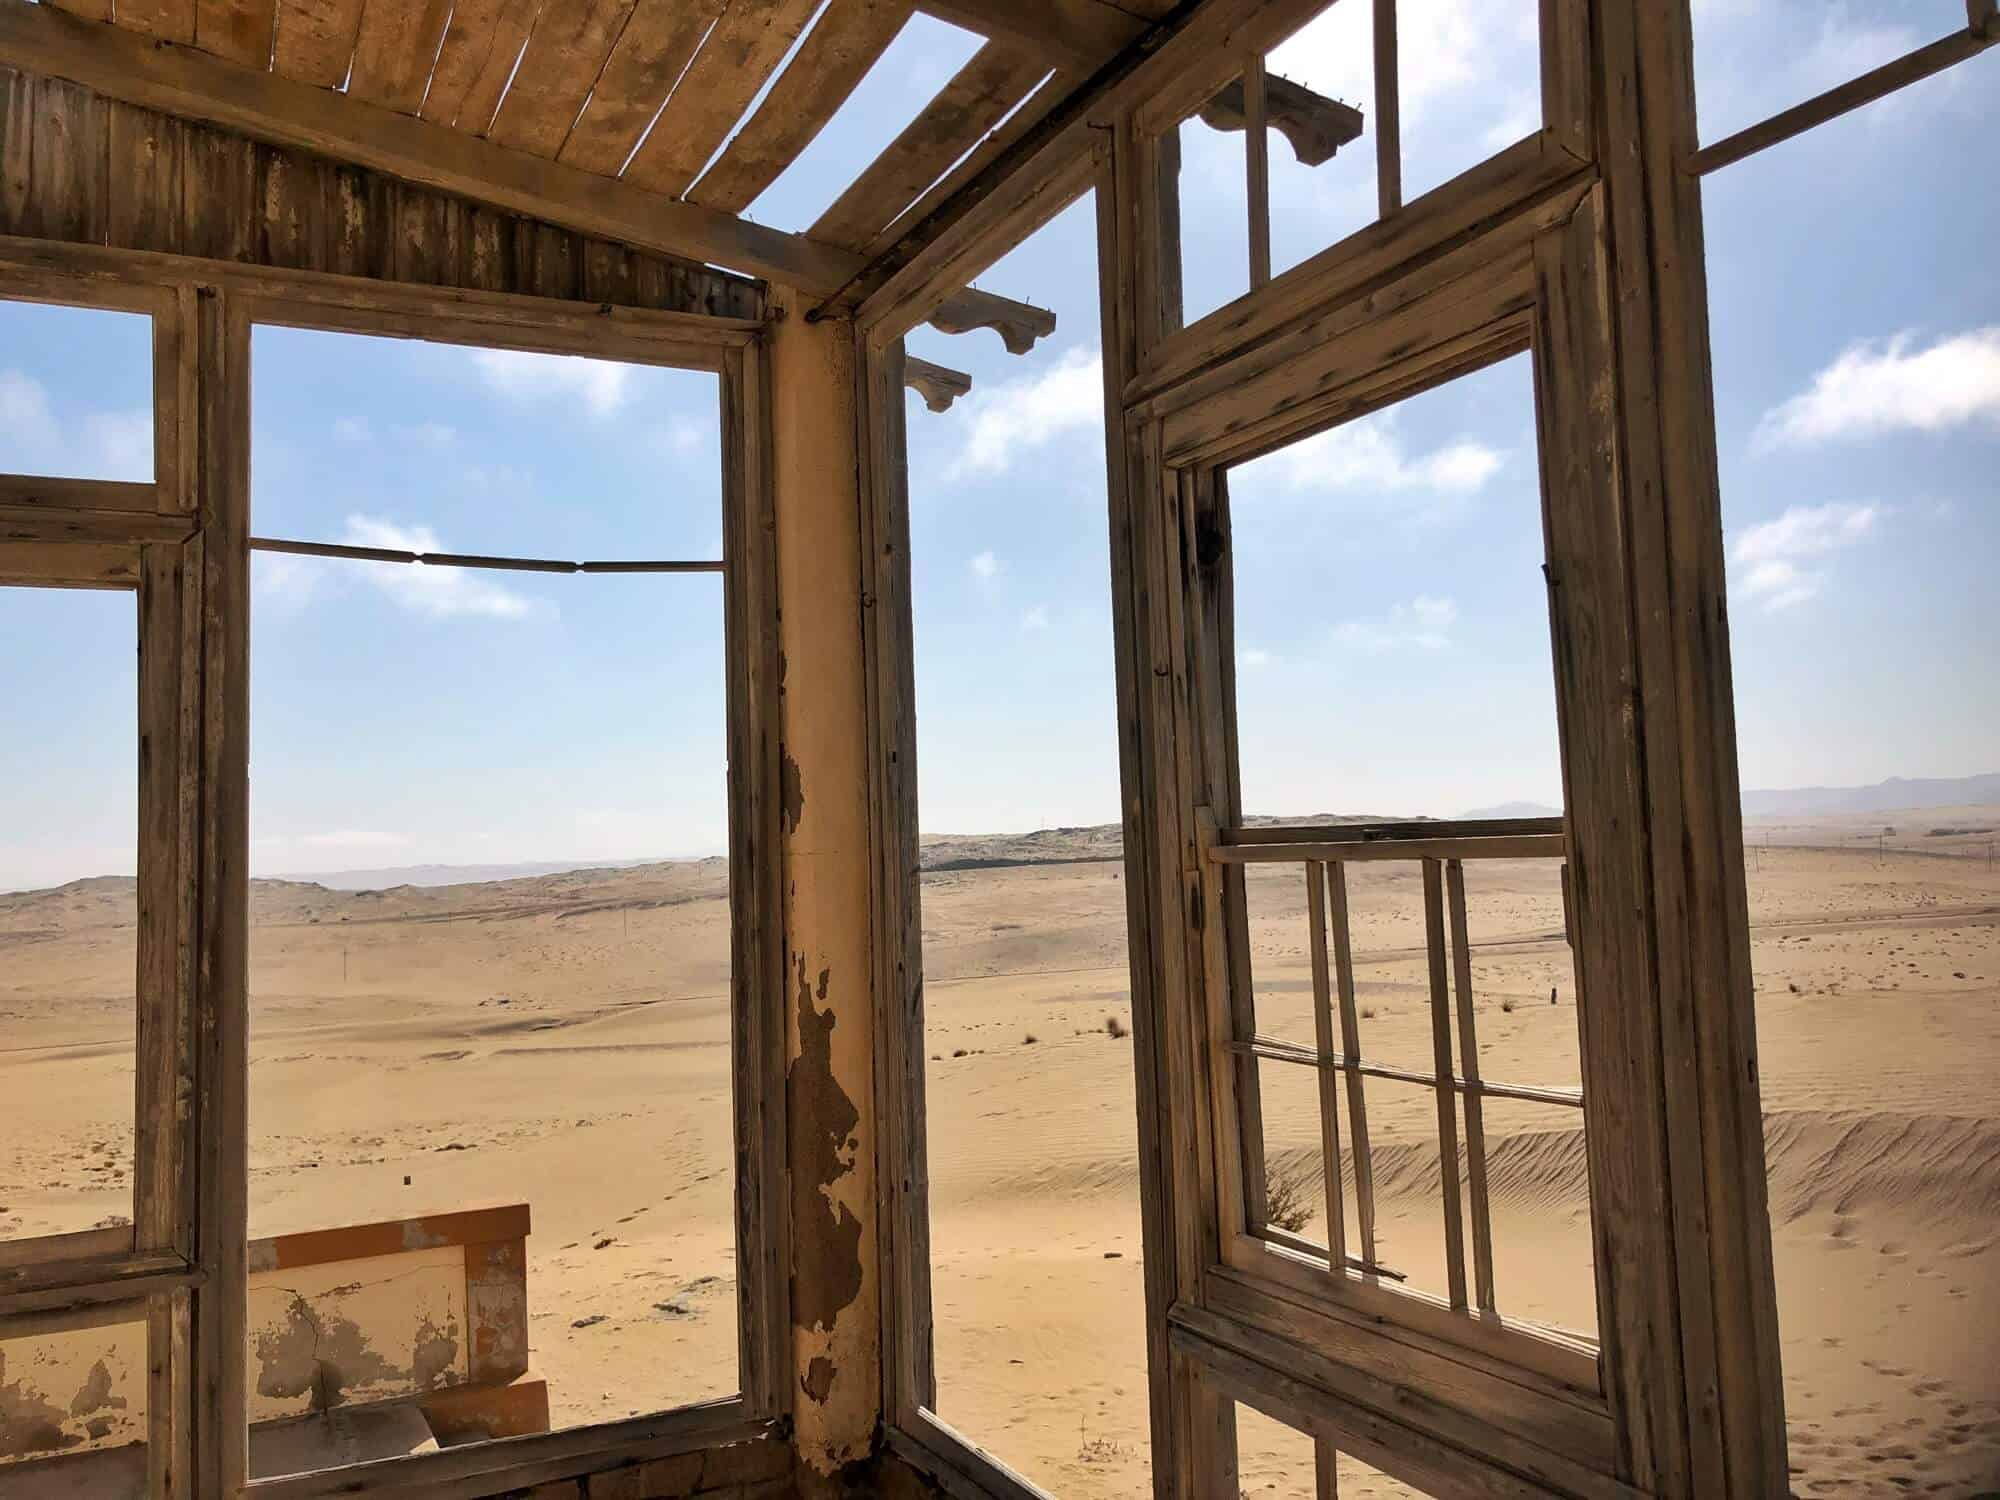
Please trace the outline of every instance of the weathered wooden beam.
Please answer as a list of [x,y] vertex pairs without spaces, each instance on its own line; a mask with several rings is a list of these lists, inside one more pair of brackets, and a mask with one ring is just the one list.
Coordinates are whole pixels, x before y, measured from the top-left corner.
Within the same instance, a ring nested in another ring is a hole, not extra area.
[[32,72],[73,80],[114,98],[237,131],[255,138],[347,160],[400,178],[645,248],[737,268],[779,282],[809,288],[838,286],[853,257],[719,211],[667,199],[612,179],[535,158],[441,126],[208,56],[193,49],[149,40],[115,27],[81,22],[52,8],[11,0],[0,7],[0,61]]
[[[1284,135],[1301,165],[1317,166],[1332,158],[1340,147],[1358,139],[1365,124],[1360,110],[1278,76],[1266,76],[1266,123]],[[1245,130],[1248,120],[1244,82],[1241,77],[1225,86],[1201,108],[1199,118],[1214,130],[1227,131]]]
[[[460,131],[112,26],[85,21],[48,6],[0,0],[0,65],[83,85],[113,99],[380,171],[390,176],[652,252],[720,265],[823,296],[844,283],[865,263],[858,253],[746,221],[726,211],[671,199],[610,177],[515,152]],[[993,326],[1012,349],[1026,349],[1020,329],[1053,325],[1049,315],[985,292],[951,299],[947,332]]]
[[907,388],[916,392],[923,398],[928,409],[936,414],[949,409],[957,398],[969,394],[973,383],[970,375],[908,355],[904,359],[903,382]]
[[956,24],[994,40],[1014,44],[1056,66],[1087,74],[1146,33],[1148,22],[1105,0],[963,0],[920,0],[918,8],[931,16]]

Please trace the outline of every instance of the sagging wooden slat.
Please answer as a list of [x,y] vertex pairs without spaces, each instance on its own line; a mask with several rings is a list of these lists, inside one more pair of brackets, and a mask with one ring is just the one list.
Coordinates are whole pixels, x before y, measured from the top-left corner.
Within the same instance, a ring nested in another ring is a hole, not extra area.
[[1457,1110],[1452,1065],[1450,1020],[1441,873],[1438,859],[1428,857],[1422,864],[1433,1047],[1441,1195],[1449,1301],[1455,1311],[1467,1308],[1467,1300],[1457,1138]]
[[540,157],[554,158],[566,140],[608,56],[633,11],[635,0],[577,0],[564,4],[544,5],[487,134],[496,143]]
[[1117,52],[1141,38],[1148,23],[1106,0],[933,0],[920,0],[920,8],[930,15],[1025,50],[1049,63],[1087,75]]
[[685,193],[707,164],[758,91],[777,68],[815,12],[817,0],[735,0],[714,25],[651,130],[626,167],[623,178],[640,187],[676,198]]
[[1235,1056],[1265,1059],[1306,1067],[1327,1069],[1351,1075],[1419,1085],[1433,1090],[1446,1085],[1458,1093],[1581,1109],[1584,1098],[1581,1089],[1566,1089],[1480,1080],[1476,1082],[1392,1065],[1362,1061],[1339,1053],[1327,1057],[1299,1042],[1258,1034],[1247,1040],[1235,1039],[1223,1044],[1225,1050]]
[[[1360,110],[1278,76],[1265,76],[1266,114],[1268,125],[1284,136],[1301,165],[1317,166],[1333,158],[1339,149],[1361,136],[1364,123]],[[1215,94],[1198,112],[1203,123],[1218,131],[1246,130],[1250,119],[1244,80],[1240,77]]]
[[989,329],[999,334],[1009,354],[1026,355],[1038,340],[1053,333],[1058,322],[1054,312],[968,287],[935,312],[929,322],[944,333],[960,334],[980,329]]
[[577,119],[556,158],[563,163],[612,177],[621,172],[727,0],[640,0],[603,67],[582,115]]
[[[1339,1132],[1338,1078],[1332,1068],[1317,1068],[1327,1244],[1332,1265],[1338,1267],[1347,1260]],[[1326,913],[1325,867],[1320,862],[1307,862],[1306,875],[1315,1035],[1319,1054],[1325,1059],[1336,1055],[1332,1016],[1332,987],[1329,971]]]
[[[1334,969],[1343,1053],[1359,1065],[1362,1057],[1354,983],[1350,918],[1344,865],[1333,861],[1326,870],[1334,955]],[[1357,1227],[1361,1243],[1361,1260],[1373,1265],[1377,1260],[1372,1158],[1367,1121],[1364,1078],[1358,1066],[1346,1078],[1351,1148],[1354,1167]]]
[[806,232],[814,239],[856,250],[864,248],[1038,85],[1049,74],[1046,62],[1018,48],[988,42],[963,65],[916,118],[874,160]]
[[758,108],[687,195],[688,200],[731,212],[741,212],[767,188],[822,130],[905,25],[912,11],[906,0],[831,0]]
[[949,409],[956,399],[969,393],[973,384],[971,375],[905,354],[903,369],[904,386],[922,396],[929,411],[940,413]]
[[1463,866],[1456,858],[1445,864],[1456,1006],[1460,1074],[1463,1084],[1468,1191],[1473,1248],[1475,1298],[1482,1313],[1496,1313],[1490,1206],[1478,1054]]
[[118,0],[115,9],[115,21],[119,26],[154,39],[186,44],[194,42],[196,37],[196,0]]
[[272,69],[283,78],[323,89],[337,89],[346,79],[352,59],[363,7],[362,0],[278,0]]
[[424,100],[425,91],[452,9],[452,0],[404,0],[404,4],[367,4],[362,15],[347,91],[353,97],[401,113],[415,113]]
[[276,25],[276,0],[196,0],[194,44],[203,50],[231,61],[259,68],[269,67]]
[[695,205],[667,201],[619,182],[536,159],[428,122],[394,114],[293,80],[239,67],[190,49],[152,43],[117,28],[87,24],[46,7],[16,4],[0,7],[0,63],[57,78],[74,79],[106,95],[284,145],[342,159],[407,180],[642,248],[734,268],[815,291],[833,289],[859,265],[857,256]]
[[486,132],[538,14],[542,0],[456,0],[420,110],[421,118],[481,136]]

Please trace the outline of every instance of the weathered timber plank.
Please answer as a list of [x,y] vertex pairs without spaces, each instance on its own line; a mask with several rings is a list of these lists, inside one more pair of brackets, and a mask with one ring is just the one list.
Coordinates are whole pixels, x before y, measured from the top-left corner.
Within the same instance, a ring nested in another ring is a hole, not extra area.
[[640,0],[605,62],[588,103],[563,142],[557,159],[565,164],[606,176],[617,176],[649,127],[727,0]]
[[236,63],[261,69],[270,66],[276,25],[276,0],[195,0],[193,44],[203,50]]
[[633,11],[635,0],[573,0],[572,4],[544,5],[487,134],[499,144],[540,157],[554,159],[564,143],[600,72]]
[[930,103],[834,202],[807,231],[812,238],[858,250],[867,245],[1039,84],[1049,71],[1045,62],[1019,49],[989,42],[970,58]]
[[421,107],[421,118],[484,137],[540,9],[543,0],[457,0],[441,45]]
[[452,8],[451,0],[402,0],[402,4],[377,2],[364,8],[359,27],[347,92],[354,98],[400,113],[415,113],[423,101],[425,90]]
[[359,28],[364,0],[277,0],[273,70],[283,78],[325,89],[339,88],[348,76]]
[[735,213],[749,206],[817,136],[902,29],[912,12],[906,0],[831,0],[764,99],[724,151],[687,194],[688,200]]
[[625,181],[676,198],[688,189],[807,24],[816,9],[815,0],[735,0],[714,25],[648,135],[624,170]]
[[196,0],[116,0],[115,19],[119,26],[150,38],[186,44],[196,41]]

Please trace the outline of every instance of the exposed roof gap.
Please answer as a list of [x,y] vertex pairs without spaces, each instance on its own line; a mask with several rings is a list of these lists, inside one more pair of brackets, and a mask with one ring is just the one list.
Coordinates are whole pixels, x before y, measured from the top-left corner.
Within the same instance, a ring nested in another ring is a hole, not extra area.
[[420,98],[415,113],[421,119],[423,107],[427,100],[436,76],[437,67],[443,51],[445,40],[450,31],[452,22],[455,17],[457,8],[455,4],[447,13],[444,24],[439,33],[430,66],[427,71],[423,93]]

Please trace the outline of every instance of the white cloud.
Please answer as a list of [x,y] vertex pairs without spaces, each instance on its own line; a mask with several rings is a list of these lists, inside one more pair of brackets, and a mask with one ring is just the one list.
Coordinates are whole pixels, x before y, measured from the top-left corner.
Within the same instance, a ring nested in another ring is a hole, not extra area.
[[[478,570],[395,563],[364,564],[368,580],[403,608],[437,619],[468,615],[498,618],[523,618],[536,607],[534,602],[509,590]],[[388,521],[357,514],[347,517],[345,541],[351,545],[424,553],[444,551],[434,531],[425,525],[407,527]]]
[[[1433,101],[1458,91],[1489,73],[1492,17],[1469,0],[1401,0],[1397,8],[1399,101],[1406,127]],[[1373,101],[1372,8],[1354,0],[1331,5],[1270,55],[1271,71],[1346,102]]]
[[1815,558],[1859,542],[1873,531],[1882,513],[1880,506],[1836,503],[1813,506],[1793,506],[1771,521],[1760,523],[1737,534],[1731,560],[1744,570],[1731,578],[1744,594],[1769,612],[1793,607],[1819,595],[1828,578],[1824,569],[1801,565],[1800,559]]
[[993,552],[988,550],[975,555],[970,562],[971,569],[975,576],[984,579],[993,579],[1001,570],[1001,564]]
[[1249,648],[1242,651],[1239,658],[1242,665],[1248,668],[1256,669],[1268,666],[1272,660],[1271,654],[1264,649]]
[[673,416],[659,434],[658,440],[664,450],[677,457],[692,454],[701,450],[707,435],[707,427],[683,413]]
[[1916,348],[1916,336],[1907,330],[1886,340],[1853,343],[1815,377],[1809,389],[1765,413],[1754,440],[1760,449],[1874,435],[1894,430],[1940,431],[1982,419],[2000,426],[2000,324],[1940,339],[1926,347]]
[[1395,605],[1385,618],[1345,622],[1334,628],[1333,639],[1339,646],[1376,654],[1412,646],[1433,651],[1450,645],[1449,633],[1457,617],[1456,603],[1448,598],[1418,596],[1409,603]]
[[594,417],[604,418],[619,409],[629,397],[630,366],[569,355],[552,355],[510,350],[481,350],[474,353],[475,366],[489,387],[513,399],[531,401],[554,399],[582,402]]
[[1406,455],[1393,411],[1359,419],[1282,449],[1268,460],[1282,483],[1292,490],[1396,490],[1428,489],[1463,495],[1478,490],[1501,466],[1503,454],[1478,442],[1462,438],[1421,456]]
[[365,417],[348,416],[336,419],[333,425],[333,433],[340,441],[355,443],[366,443],[372,441],[372,426]]
[[1038,632],[1047,630],[1051,624],[1049,612],[1046,607],[1036,606],[1025,612],[1021,620],[1021,629],[1025,632]]
[[400,425],[393,429],[393,440],[400,445],[441,451],[455,445],[458,435],[453,427],[432,420],[414,424]]
[[1098,430],[1102,423],[1102,373],[1100,356],[1080,347],[1066,351],[1056,363],[1039,373],[978,391],[966,403],[973,421],[964,451],[950,467],[949,478],[959,478],[969,474],[997,475],[1006,472],[1018,456],[1078,429]]
[[45,388],[38,380],[18,370],[0,369],[0,472],[34,473],[53,476],[147,482],[154,478],[153,419],[149,410],[87,412],[67,427],[58,420]]

